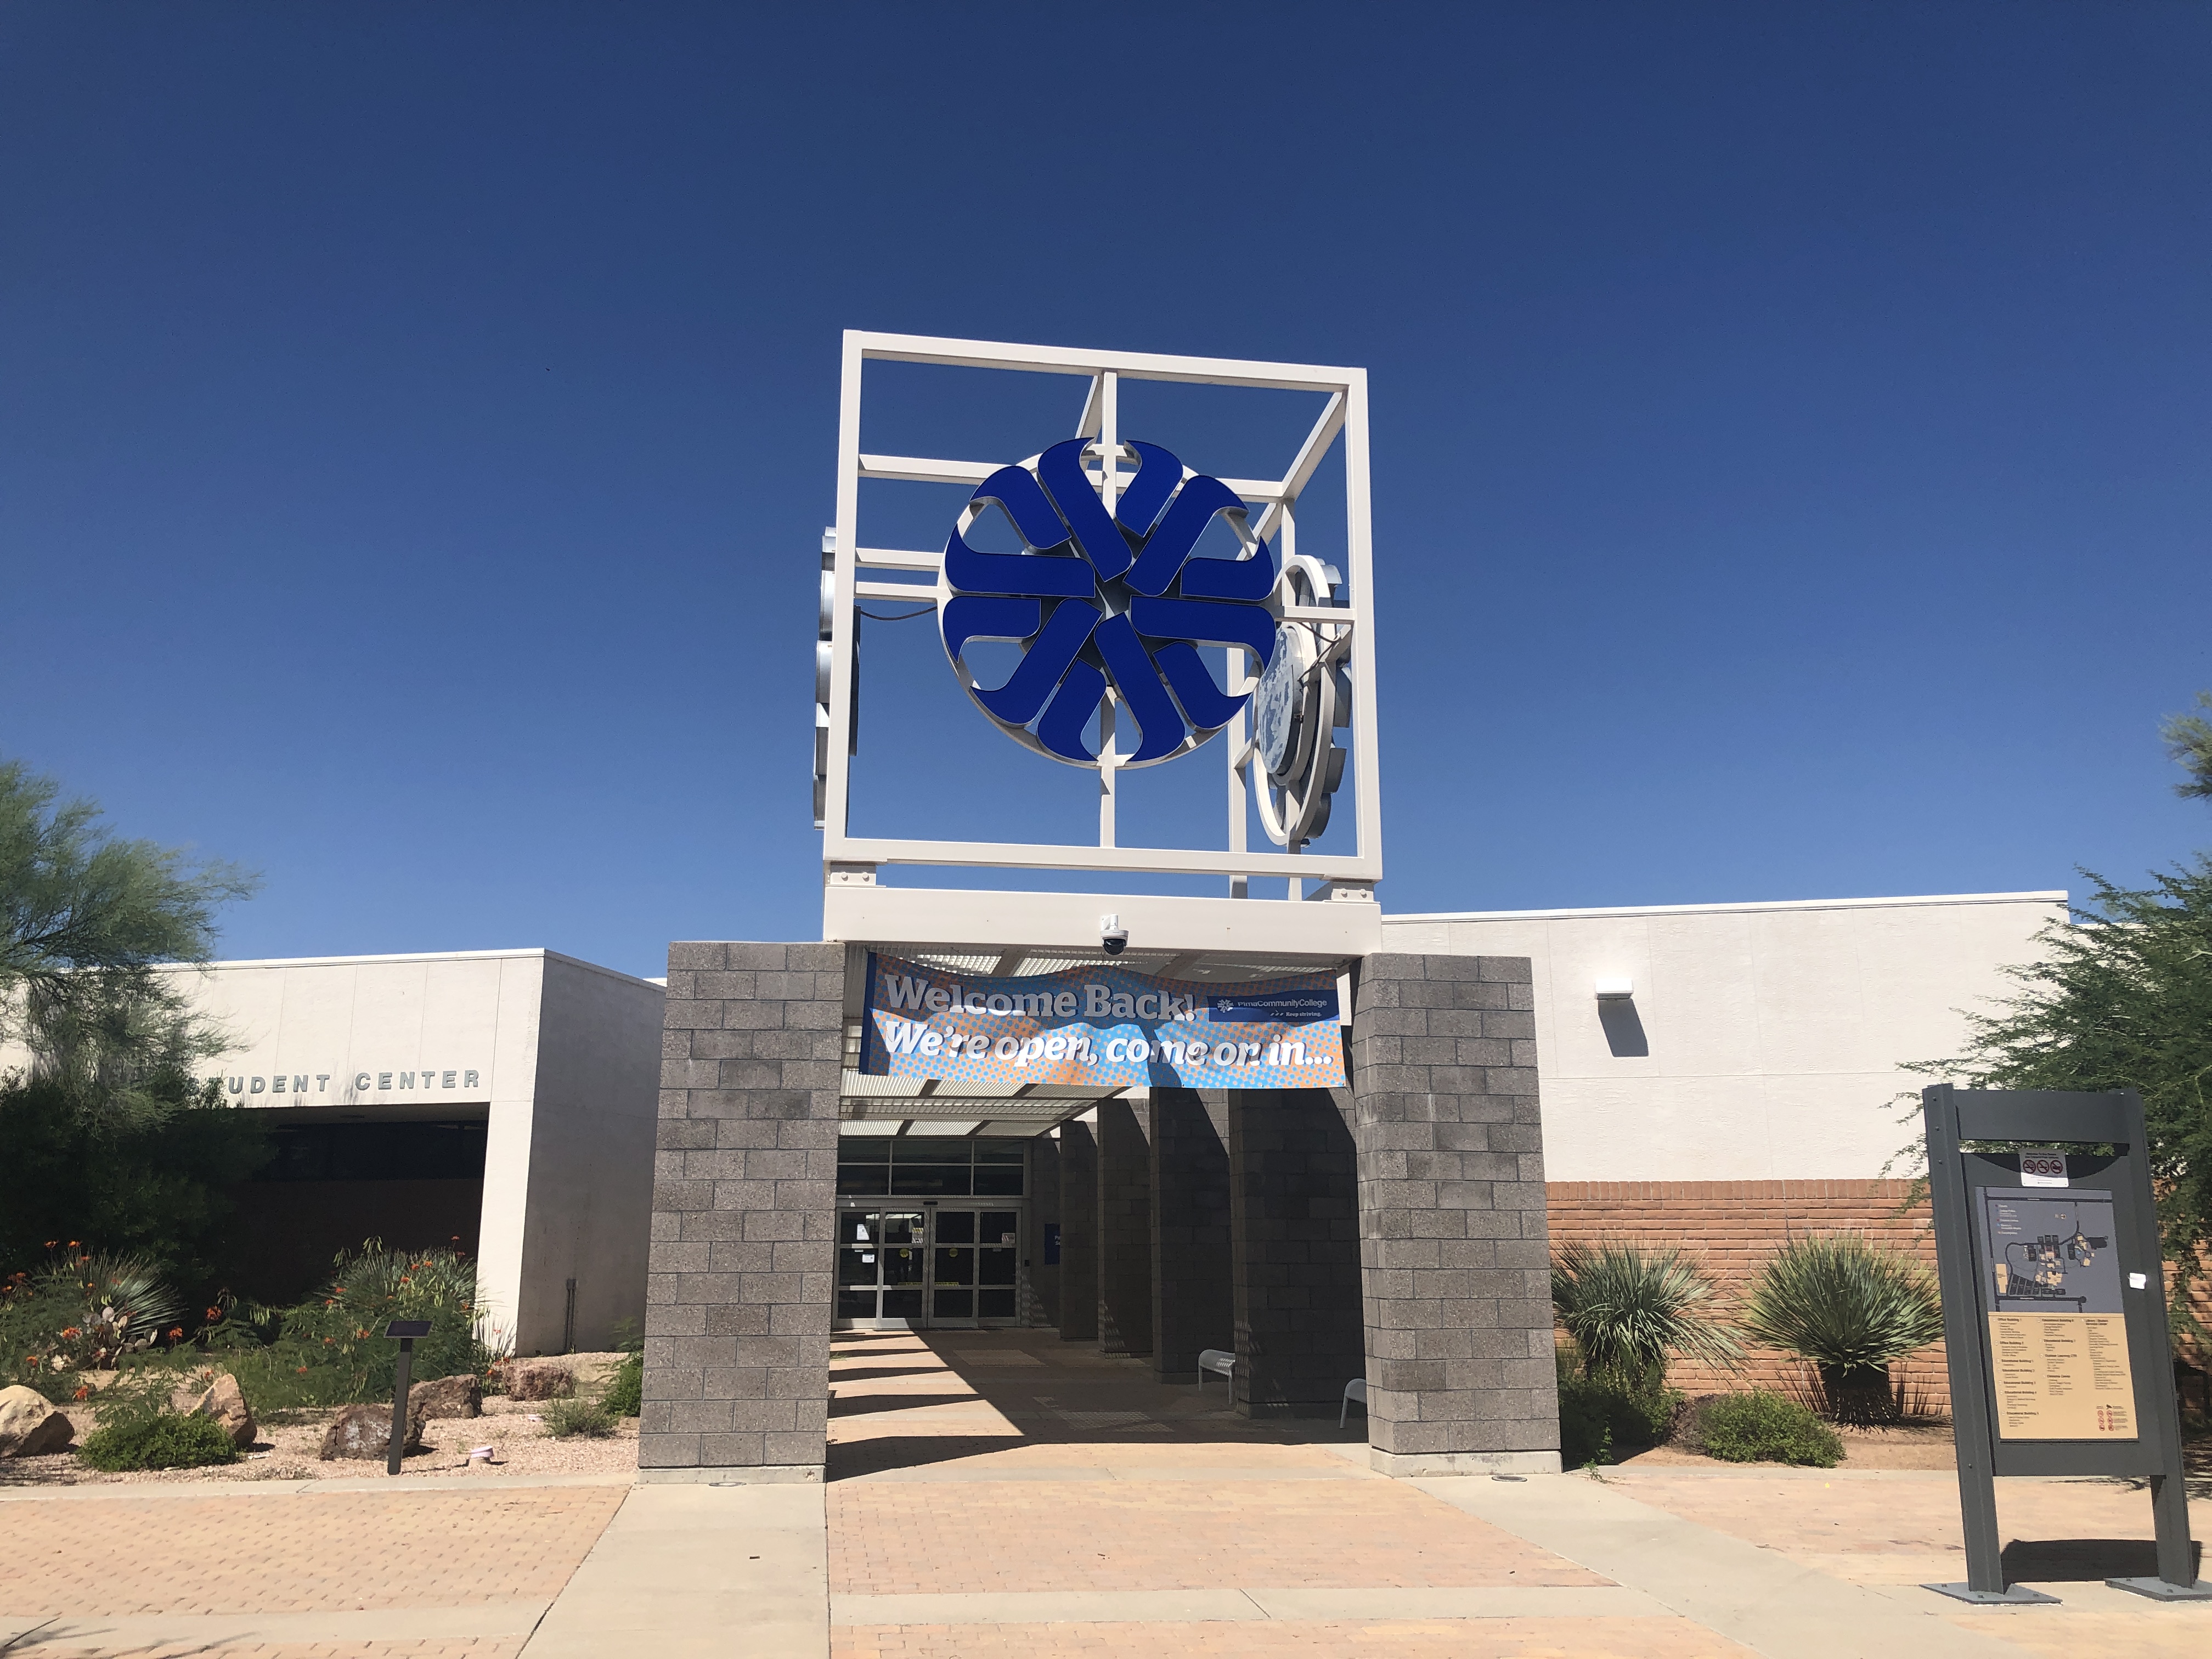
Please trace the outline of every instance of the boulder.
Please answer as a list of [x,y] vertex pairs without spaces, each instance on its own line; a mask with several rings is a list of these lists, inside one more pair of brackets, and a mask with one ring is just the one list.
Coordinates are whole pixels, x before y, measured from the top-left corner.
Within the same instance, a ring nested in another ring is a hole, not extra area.
[[[326,1430],[319,1455],[325,1461],[337,1459],[384,1460],[387,1457],[392,1416],[392,1405],[381,1402],[350,1405],[342,1409]],[[422,1449],[423,1417],[410,1405],[402,1455],[417,1452]]]
[[419,1412],[425,1419],[471,1419],[481,1416],[483,1395],[479,1379],[473,1375],[465,1374],[413,1384],[410,1393],[410,1412]]
[[258,1426],[235,1377],[227,1373],[216,1375],[210,1385],[191,1407],[191,1413],[212,1418],[226,1430],[234,1446],[241,1449],[250,1447],[257,1438]]
[[0,1389],[0,1459],[40,1455],[64,1451],[73,1440],[74,1428],[70,1419],[35,1390],[19,1385]]
[[566,1365],[555,1358],[509,1359],[501,1368],[509,1398],[526,1401],[540,1401],[568,1397],[574,1393],[574,1377]]

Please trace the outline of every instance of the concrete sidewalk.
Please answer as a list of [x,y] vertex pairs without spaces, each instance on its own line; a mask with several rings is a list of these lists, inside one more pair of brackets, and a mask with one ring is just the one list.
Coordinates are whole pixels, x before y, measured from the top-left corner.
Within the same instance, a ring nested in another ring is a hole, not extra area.
[[602,1659],[610,1655],[648,1651],[657,1659],[699,1659],[743,1653],[749,1659],[824,1659],[830,1647],[823,1490],[819,1485],[714,1486],[649,1485],[635,1487],[526,1644],[526,1659]]

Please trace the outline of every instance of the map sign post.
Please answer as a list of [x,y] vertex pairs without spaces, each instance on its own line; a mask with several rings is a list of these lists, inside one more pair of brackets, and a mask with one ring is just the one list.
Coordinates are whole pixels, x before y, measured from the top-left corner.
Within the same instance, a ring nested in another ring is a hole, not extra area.
[[[2158,1577],[2106,1580],[2114,1588],[2165,1600],[2212,1599],[2212,1587],[2195,1579],[2157,1227],[2140,1097],[2134,1092],[1966,1091],[1945,1084],[1922,1091],[1968,1570],[1966,1583],[1925,1587],[1975,1603],[2021,1603],[2057,1599],[2005,1582],[1993,1490],[1996,1476],[2102,1475],[2145,1477],[2152,1496]],[[1966,1143],[2052,1143],[2007,1152],[1968,1151]]]

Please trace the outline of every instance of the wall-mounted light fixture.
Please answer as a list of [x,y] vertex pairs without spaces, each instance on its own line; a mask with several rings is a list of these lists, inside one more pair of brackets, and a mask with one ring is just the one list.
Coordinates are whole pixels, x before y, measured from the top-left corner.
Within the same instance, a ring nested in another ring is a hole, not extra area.
[[1598,1017],[1611,1054],[1617,1058],[1642,1058],[1650,1055],[1649,1043],[1633,995],[1633,981],[1626,976],[1597,977],[1595,986]]

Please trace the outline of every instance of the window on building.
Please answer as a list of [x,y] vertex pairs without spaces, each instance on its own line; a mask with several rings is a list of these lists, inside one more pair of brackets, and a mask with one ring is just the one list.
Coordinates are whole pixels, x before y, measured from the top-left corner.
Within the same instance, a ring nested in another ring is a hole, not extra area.
[[484,1171],[487,1125],[482,1121],[358,1122],[276,1127],[270,1132],[273,1157],[252,1178],[266,1182],[360,1181],[459,1179],[481,1180]]
[[841,1136],[838,1157],[837,1191],[840,1195],[941,1198],[976,1196],[1017,1197],[1023,1195],[1026,1143],[1021,1140],[937,1137]]

